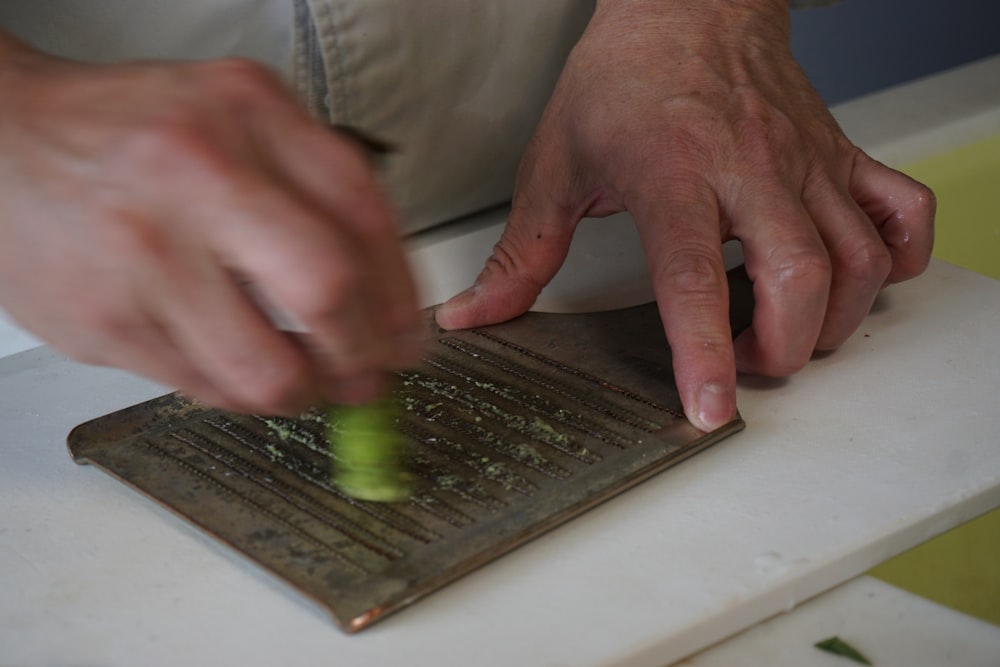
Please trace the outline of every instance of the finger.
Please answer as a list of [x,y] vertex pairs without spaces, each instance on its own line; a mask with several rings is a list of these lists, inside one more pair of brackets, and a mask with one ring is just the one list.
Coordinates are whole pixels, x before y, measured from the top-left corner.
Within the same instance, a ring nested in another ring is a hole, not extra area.
[[735,344],[737,367],[742,372],[777,377],[788,376],[801,369],[808,361],[814,350],[825,318],[831,281],[830,261],[821,238],[800,199],[783,186],[776,185],[772,188],[758,187],[737,199],[731,213],[734,234],[742,240],[747,273],[753,282],[755,302],[752,326],[737,337]]
[[[162,278],[163,259],[172,256],[168,249],[169,242],[161,236],[148,234],[143,238],[146,248],[157,247],[161,252],[160,257],[141,253],[137,272],[101,263],[75,276],[86,276],[88,288],[72,298],[64,294],[60,318],[50,322],[50,329],[59,333],[57,337],[49,340],[69,357],[82,363],[118,367],[149,378],[217,408],[246,411],[246,405],[214,382],[182,348],[170,333],[169,315],[161,306],[173,296],[160,289],[171,282]],[[111,243],[117,255],[130,255],[128,245]],[[128,233],[131,240],[143,237]],[[67,327],[64,322],[74,322],[75,326]],[[132,252],[142,247],[133,245]]]
[[369,402],[380,396],[388,388],[386,373],[394,367],[393,360],[384,353],[386,335],[374,335],[368,310],[358,300],[350,300],[341,309],[326,316],[308,332],[296,334],[297,339],[320,371],[320,380],[325,400],[334,403],[361,404]]
[[360,243],[351,230],[270,182],[249,178],[213,203],[216,223],[211,232],[212,247],[223,249],[225,264],[253,281],[255,290],[264,295],[265,300],[291,319],[303,325],[305,348],[311,357],[311,376],[320,379],[326,400],[344,401],[347,390],[349,403],[372,400],[378,394],[379,377],[386,368],[385,333],[376,330],[366,285],[378,280]]
[[82,363],[119,367],[175,389],[183,394],[220,409],[239,410],[244,407],[227,396],[205,377],[177,347],[162,328],[152,320],[145,319],[144,308],[138,307],[130,311],[137,317],[128,322],[118,322],[109,327],[101,327],[108,334],[100,340],[99,345],[88,349],[80,348],[87,343],[81,339],[61,347],[70,357]]
[[318,401],[318,394],[306,356],[291,337],[275,329],[268,318],[237,284],[233,278],[209,256],[188,254],[182,266],[165,264],[163,268],[164,281],[155,287],[158,308],[169,336],[182,353],[232,405],[238,406],[240,411],[288,414],[296,414]]
[[828,302],[822,327],[816,343],[816,350],[834,350],[845,342],[867,315],[890,270],[892,262],[888,251],[872,223],[845,191],[841,191],[831,183],[825,183],[803,197],[806,208],[815,223],[829,254],[832,272]]
[[550,282],[562,265],[568,253],[575,224],[568,212],[553,204],[546,203],[536,208],[526,204],[522,201],[515,203],[501,237],[473,286],[438,307],[435,314],[437,324],[446,330],[476,327],[505,321],[521,315],[532,306],[543,288]]
[[308,356],[312,373],[326,401],[336,403],[363,403],[379,396],[386,385],[384,374],[386,367],[381,365],[376,350],[379,337],[369,333],[370,313],[361,300],[351,299],[345,302],[341,308],[333,311],[319,323],[310,327],[286,310],[275,305],[275,300],[256,284],[243,278],[238,281],[241,288],[267,316],[272,325],[293,337],[300,347]]
[[[271,118],[260,130],[278,177],[316,209],[343,228],[351,231],[360,251],[357,264],[365,273],[360,285],[366,296],[359,301],[366,307],[360,316],[371,321],[374,342],[380,347],[379,356],[390,366],[399,367],[414,363],[422,352],[417,292],[401,240],[397,215],[389,204],[373,169],[373,162],[354,139],[342,137],[315,122],[299,109],[294,107],[282,109],[276,120]],[[324,323],[316,324],[322,330]]]
[[173,343],[164,337],[156,341],[148,335],[144,335],[142,339],[130,341],[130,344],[119,345],[116,349],[113,365],[143,376],[170,387],[190,398],[218,409],[240,412],[252,412],[252,407],[237,398],[222,391],[194,366],[190,361]]
[[682,183],[679,179],[647,201],[639,201],[632,208],[646,254],[665,331],[671,348],[676,382],[687,417],[697,427],[707,432],[730,422],[736,415],[736,383],[734,357],[728,313],[728,288],[721,248],[718,207],[714,193],[707,183],[689,179]]
[[872,159],[859,150],[856,155],[849,183],[850,194],[876,227],[892,259],[892,265],[885,283],[895,283],[917,276],[925,270],[929,262],[933,245],[936,202],[933,192],[921,183]]

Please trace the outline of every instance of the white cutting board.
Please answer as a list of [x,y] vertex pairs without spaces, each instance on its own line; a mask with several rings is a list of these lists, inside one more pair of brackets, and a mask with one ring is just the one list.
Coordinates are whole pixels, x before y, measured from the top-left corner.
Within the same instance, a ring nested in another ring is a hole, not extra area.
[[341,635],[324,614],[269,575],[100,471],[71,464],[62,440],[74,424],[155,395],[160,389],[115,371],[84,367],[61,360],[43,348],[0,360],[0,577],[0,662],[116,665],[281,664],[294,654],[297,664],[407,665],[662,665],[710,644],[865,571],[869,566],[1000,503],[1000,355],[994,353],[1000,319],[1000,283],[936,261],[923,278],[892,288],[860,331],[840,352],[815,362],[789,382],[744,382],[739,399],[748,429],[357,636]]
[[1000,333],[1000,283],[936,261],[922,278],[889,289],[856,335],[838,353],[816,360],[789,382],[743,381],[739,398],[747,430],[353,638],[344,635],[317,609],[282,583],[96,469],[74,466],[63,448],[64,435],[77,423],[151,397],[164,390],[120,372],[71,364],[43,348],[0,360],[0,664],[201,665],[233,664],[366,665],[663,665],[706,646],[865,571],[869,566],[1000,503]]

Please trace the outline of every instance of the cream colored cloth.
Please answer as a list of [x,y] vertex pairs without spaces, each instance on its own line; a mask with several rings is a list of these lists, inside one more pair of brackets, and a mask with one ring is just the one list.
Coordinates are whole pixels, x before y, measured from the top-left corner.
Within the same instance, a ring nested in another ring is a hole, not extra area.
[[[506,0],[502,2],[461,2],[454,0],[308,0],[328,88],[326,113],[333,122],[345,123],[397,144],[401,151],[387,162],[386,179],[410,231],[436,225],[510,199],[517,165],[568,54],[590,19],[594,3],[577,0]],[[315,75],[301,68],[296,78],[304,95],[315,99]],[[304,68],[309,58],[309,44],[300,38],[296,62]]]
[[118,0],[3,0],[0,4],[0,25],[44,51],[81,61],[110,62],[142,58],[200,59],[236,55],[255,59],[278,70],[325,120],[350,124],[397,144],[401,151],[386,163],[386,182],[403,215],[407,231],[425,228],[509,199],[518,160],[569,51],[588,21],[594,2],[575,0],[506,0],[499,2],[452,0]]
[[44,51],[84,61],[108,62],[140,58],[208,58],[237,55],[257,60],[279,71],[294,87],[312,112],[325,121],[350,125],[397,145],[400,151],[386,162],[385,180],[410,233],[510,200],[517,165],[566,59],[593,13],[594,0],[197,0],[0,0],[0,24]]
[[294,17],[294,0],[0,0],[0,25],[39,49],[59,56],[87,62],[112,62],[142,58],[185,59],[206,59],[227,56],[242,56],[262,62],[289,76],[291,72]]
[[[594,12],[594,0],[297,0],[300,6],[308,6],[310,21],[300,21],[296,50],[295,80],[300,93],[319,117],[350,125],[398,145],[402,151],[387,163],[386,180],[410,232],[422,229],[507,201],[512,194],[517,165],[567,57]],[[791,5],[829,4],[832,0],[792,0]]]

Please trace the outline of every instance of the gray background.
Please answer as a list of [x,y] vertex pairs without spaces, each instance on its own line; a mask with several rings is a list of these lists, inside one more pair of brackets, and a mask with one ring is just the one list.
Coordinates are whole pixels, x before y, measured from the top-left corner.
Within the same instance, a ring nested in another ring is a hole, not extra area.
[[827,8],[798,10],[792,13],[792,45],[795,55],[826,102],[833,104],[898,83],[904,82],[981,58],[1000,53],[1000,0],[846,0]]

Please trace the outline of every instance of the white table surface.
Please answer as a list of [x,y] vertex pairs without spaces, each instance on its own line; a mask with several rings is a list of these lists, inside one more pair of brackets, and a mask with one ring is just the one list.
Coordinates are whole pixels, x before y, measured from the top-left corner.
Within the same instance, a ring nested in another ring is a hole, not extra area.
[[995,353],[1000,316],[1000,283],[936,261],[922,278],[890,288],[857,335],[837,353],[816,361],[789,382],[744,382],[739,397],[747,430],[356,636],[343,636],[323,613],[269,575],[98,470],[74,465],[62,445],[67,432],[77,423],[153,396],[161,389],[120,372],[71,364],[43,347],[0,360],[0,512],[0,661],[12,664],[278,664],[293,654],[298,664],[407,665],[664,665],[857,575],[888,557],[1000,503],[1000,356]]
[[831,637],[838,637],[859,651],[875,665],[882,667],[996,667],[1000,662],[1000,628],[929,601],[870,577],[859,577],[799,606],[791,613],[778,616],[683,661],[684,667],[731,667],[743,665],[774,667],[850,667],[855,664],[815,648],[816,643]]
[[[72,364],[43,347],[0,360],[0,664],[146,665],[207,664],[396,665],[663,665],[703,648],[862,573],[873,564],[1000,504],[1000,354],[1000,283],[936,261],[922,278],[888,289],[858,333],[838,352],[817,360],[788,382],[744,381],[738,395],[747,430],[356,636],[343,636],[323,613],[275,578],[98,470],[72,464],[63,444],[75,424],[160,394],[164,389],[124,373]],[[415,248],[416,261],[436,264],[432,249]]]

